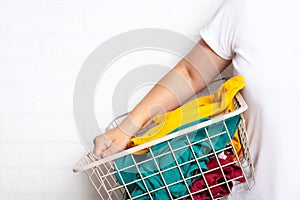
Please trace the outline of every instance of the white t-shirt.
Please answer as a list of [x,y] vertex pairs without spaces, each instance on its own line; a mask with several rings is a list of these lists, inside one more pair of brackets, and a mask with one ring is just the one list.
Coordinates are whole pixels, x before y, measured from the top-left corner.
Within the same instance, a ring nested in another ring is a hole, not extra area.
[[208,25],[201,30],[200,35],[218,55],[225,59],[232,60],[235,74],[240,74],[244,76],[247,84],[242,93],[249,107],[246,115],[249,141],[255,169],[256,184],[253,189],[233,196],[228,199],[280,200],[287,199],[300,199],[300,162],[298,158],[300,147],[300,104],[300,66],[299,61],[300,55],[299,40],[300,34],[298,29],[299,25],[300,11],[296,1],[256,0],[224,0]]

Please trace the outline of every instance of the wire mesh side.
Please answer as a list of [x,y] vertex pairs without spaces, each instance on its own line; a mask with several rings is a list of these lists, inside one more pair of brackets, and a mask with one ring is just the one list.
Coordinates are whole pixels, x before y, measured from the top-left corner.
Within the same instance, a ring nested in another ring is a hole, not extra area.
[[255,179],[254,172],[255,172],[253,163],[250,152],[250,147],[248,142],[247,133],[245,122],[245,120],[243,116],[243,114],[241,114],[241,121],[239,125],[238,130],[240,141],[242,147],[243,153],[242,157],[239,159],[240,163],[240,164],[243,168],[245,172],[246,179],[248,179],[246,187],[244,184],[244,188],[237,185],[237,187],[235,187],[236,191],[235,190],[236,193],[246,190],[244,189],[250,190],[255,184]]
[[[113,162],[108,162],[99,165],[95,167],[88,169],[84,171],[87,176],[94,187],[98,193],[101,200],[107,200],[107,199],[111,200],[122,199],[125,195],[125,188],[119,184],[116,180],[115,175],[116,174],[115,170],[113,166]],[[79,165],[83,166],[96,161],[92,153],[88,153],[79,161]]]

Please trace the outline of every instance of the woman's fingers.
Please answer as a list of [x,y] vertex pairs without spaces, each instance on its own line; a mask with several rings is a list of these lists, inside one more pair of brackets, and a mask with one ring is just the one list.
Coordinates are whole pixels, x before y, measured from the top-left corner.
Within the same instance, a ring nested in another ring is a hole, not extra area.
[[103,158],[109,156],[125,149],[131,137],[123,132],[118,127],[113,129],[112,129],[101,135],[97,136],[94,140],[94,148],[93,152],[95,156]]
[[121,151],[123,149],[119,147],[118,147],[114,144],[112,143],[106,150],[102,151],[100,155],[102,159],[103,158],[104,158],[114,154]]
[[97,136],[94,140],[94,148],[93,152],[95,156],[99,157],[103,151],[104,151],[110,147],[112,143],[113,142],[104,136],[106,135],[99,135],[101,136]]

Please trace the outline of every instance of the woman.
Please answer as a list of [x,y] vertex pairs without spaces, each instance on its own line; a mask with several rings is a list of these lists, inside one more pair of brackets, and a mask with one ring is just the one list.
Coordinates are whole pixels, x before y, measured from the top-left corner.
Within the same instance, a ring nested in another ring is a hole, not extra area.
[[[103,157],[113,154],[125,148],[130,138],[142,127],[148,125],[151,117],[157,114],[174,109],[180,105],[195,93],[202,90],[208,83],[232,62],[235,74],[244,75],[247,84],[242,93],[249,107],[246,116],[249,141],[255,169],[256,186],[251,190],[229,198],[234,199],[253,199],[257,200],[270,199],[300,199],[300,195],[297,191],[297,184],[300,179],[300,174],[296,167],[300,164],[297,158],[297,148],[299,140],[296,114],[300,112],[298,104],[300,97],[296,91],[300,91],[300,84],[297,83],[298,77],[297,57],[294,52],[299,52],[299,32],[295,30],[297,7],[290,2],[247,0],[225,0],[221,5],[208,25],[201,30],[201,39],[188,55],[183,59],[164,77],[158,83],[130,113],[128,118],[119,126],[94,139],[95,146],[94,151],[95,155]],[[281,10],[286,10],[283,16]]]

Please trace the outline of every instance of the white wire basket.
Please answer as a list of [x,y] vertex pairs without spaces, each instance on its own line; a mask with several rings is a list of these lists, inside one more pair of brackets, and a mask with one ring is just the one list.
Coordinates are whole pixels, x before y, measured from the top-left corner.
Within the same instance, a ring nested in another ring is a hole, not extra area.
[[[160,199],[164,200],[171,199],[204,199],[223,199],[227,196],[250,189],[255,185],[254,174],[254,169],[250,154],[243,114],[247,109],[247,105],[239,92],[234,99],[235,110],[229,113],[209,119],[205,121],[192,124],[158,139],[136,146],[113,155],[99,160],[90,152],[83,156],[73,169],[74,172],[84,171],[99,194],[99,199],[104,200],[108,199],[112,200],[127,199],[133,200]],[[240,141],[241,149],[238,153],[233,141],[232,128],[232,124],[236,124],[236,129]],[[118,119],[126,116],[126,114],[117,118],[108,126],[108,130],[118,125]],[[141,155],[136,155],[135,152],[139,151],[147,148],[149,152]],[[224,139],[227,141],[225,146],[219,145]]]

